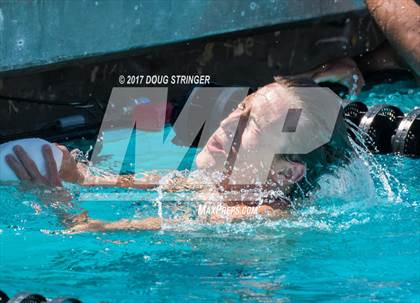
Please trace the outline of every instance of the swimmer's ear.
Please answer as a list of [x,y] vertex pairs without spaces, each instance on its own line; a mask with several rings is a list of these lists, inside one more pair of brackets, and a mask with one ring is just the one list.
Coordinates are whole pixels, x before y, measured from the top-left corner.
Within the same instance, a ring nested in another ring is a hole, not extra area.
[[306,174],[306,165],[302,163],[298,162],[295,162],[283,160],[279,163],[279,167],[277,167],[277,174],[276,176],[277,180],[275,181],[288,185],[299,182]]
[[306,174],[306,167],[304,164],[297,162],[290,162],[292,167],[291,166],[291,170],[290,181],[293,183],[299,182]]

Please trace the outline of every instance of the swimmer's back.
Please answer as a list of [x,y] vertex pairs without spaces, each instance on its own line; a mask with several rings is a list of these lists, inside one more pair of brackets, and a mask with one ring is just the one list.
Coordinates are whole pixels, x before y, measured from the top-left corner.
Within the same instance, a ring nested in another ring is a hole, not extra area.
[[23,139],[11,141],[4,143],[0,145],[0,182],[14,182],[19,180],[11,168],[7,164],[5,159],[6,155],[11,154],[17,158],[13,150],[14,146],[19,145],[27,152],[30,157],[35,163],[37,165],[38,169],[42,175],[46,176],[45,161],[42,152],[42,146],[46,144],[50,145],[53,153],[54,158],[57,164],[58,171],[61,167],[62,159],[63,156],[61,151],[53,144],[45,140],[37,138],[31,138],[27,139]]

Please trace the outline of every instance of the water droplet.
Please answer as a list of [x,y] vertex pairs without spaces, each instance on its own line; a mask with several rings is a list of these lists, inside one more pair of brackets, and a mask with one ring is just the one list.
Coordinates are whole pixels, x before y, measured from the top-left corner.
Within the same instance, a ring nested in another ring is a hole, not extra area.
[[17,45],[18,47],[22,47],[24,44],[24,39],[20,39],[18,40],[17,41]]

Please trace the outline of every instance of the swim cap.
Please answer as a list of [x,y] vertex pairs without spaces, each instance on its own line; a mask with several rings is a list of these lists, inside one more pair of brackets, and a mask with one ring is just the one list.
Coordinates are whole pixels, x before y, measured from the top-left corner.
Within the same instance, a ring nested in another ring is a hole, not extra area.
[[45,176],[46,174],[45,162],[44,157],[42,151],[42,146],[46,144],[50,145],[55,160],[57,165],[57,170],[59,171],[61,167],[63,155],[61,151],[53,144],[45,140],[37,138],[30,138],[28,139],[23,139],[11,141],[5,143],[0,145],[0,182],[8,182],[19,181],[19,180],[11,168],[7,164],[5,159],[6,155],[11,154],[16,156],[13,150],[14,146],[19,145],[25,150],[37,166],[40,173]]

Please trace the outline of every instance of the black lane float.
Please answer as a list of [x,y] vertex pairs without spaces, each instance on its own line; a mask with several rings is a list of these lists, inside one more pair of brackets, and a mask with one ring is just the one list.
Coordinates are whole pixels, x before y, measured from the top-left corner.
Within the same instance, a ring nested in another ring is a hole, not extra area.
[[405,118],[400,122],[395,134],[392,138],[392,146],[393,152],[408,155],[419,156],[420,152],[420,108],[418,108],[413,110],[405,116]]
[[4,303],[8,302],[9,298],[7,295],[7,294],[0,290],[0,303]]
[[344,108],[344,112],[345,118],[354,124],[358,126],[359,125],[362,118],[366,113],[368,110],[368,108],[364,103],[357,101],[347,104]]
[[47,301],[47,299],[41,295],[37,294],[33,294],[24,292],[17,294],[6,303],[46,303]]
[[344,108],[344,113],[346,120],[357,126],[362,130],[366,145],[373,153],[385,154],[393,152],[402,155],[413,157],[420,157],[420,108],[416,108],[406,115],[396,106],[385,104],[380,104],[369,108],[363,103],[359,101],[348,103]]
[[67,297],[63,297],[52,299],[48,299],[41,295],[32,293],[22,292],[17,294],[12,298],[10,299],[5,293],[0,290],[0,303],[83,303],[79,300],[74,298]]

